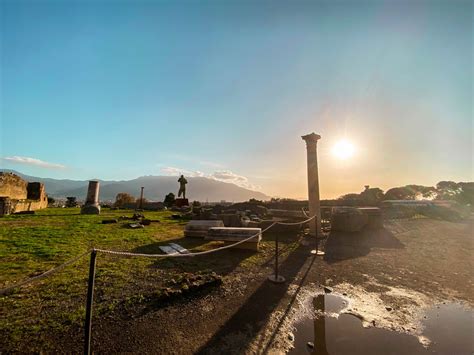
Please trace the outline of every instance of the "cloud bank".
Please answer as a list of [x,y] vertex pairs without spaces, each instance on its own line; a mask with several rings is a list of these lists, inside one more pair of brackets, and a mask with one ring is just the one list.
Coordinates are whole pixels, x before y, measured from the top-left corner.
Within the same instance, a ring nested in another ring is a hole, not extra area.
[[12,156],[10,157],[3,157],[2,159],[8,162],[27,165],[31,165],[49,169],[62,169],[66,168],[66,166],[61,164],[53,163],[30,157]]
[[161,173],[170,176],[176,176],[182,174],[189,177],[204,177],[218,181],[235,184],[237,186],[252,190],[259,190],[262,188],[260,186],[250,183],[247,177],[240,175],[236,174],[229,170],[221,170],[208,174],[204,173],[200,171],[193,171],[185,169],[174,167],[165,167],[161,168]]

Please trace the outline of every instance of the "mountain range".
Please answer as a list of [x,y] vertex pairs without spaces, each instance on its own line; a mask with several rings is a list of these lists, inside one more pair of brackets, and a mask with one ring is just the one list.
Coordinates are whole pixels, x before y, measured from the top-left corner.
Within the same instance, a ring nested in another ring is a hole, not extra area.
[[[135,179],[120,181],[113,181],[99,180],[100,184],[99,197],[101,201],[113,201],[118,193],[123,192],[128,193],[136,197],[140,196],[140,188],[144,186],[144,197],[149,200],[154,201],[163,201],[166,194],[172,192],[176,195],[179,188],[178,177],[170,176],[143,176]],[[190,201],[196,200],[201,201],[217,202],[223,200],[237,202],[246,201],[252,198],[260,200],[268,200],[270,197],[260,192],[251,190],[229,183],[219,181],[205,177],[185,177],[188,181],[187,188],[187,196]],[[2,172],[11,172],[30,182],[39,182],[44,183],[47,195],[54,198],[64,198],[70,196],[75,196],[80,200],[84,200],[87,192],[88,180],[76,180],[43,178],[26,175],[14,170],[1,169]]]

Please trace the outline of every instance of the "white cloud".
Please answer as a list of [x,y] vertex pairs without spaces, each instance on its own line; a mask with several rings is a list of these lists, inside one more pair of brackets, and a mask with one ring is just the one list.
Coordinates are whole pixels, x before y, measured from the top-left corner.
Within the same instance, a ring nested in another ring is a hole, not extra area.
[[253,190],[260,190],[262,187],[250,183],[247,177],[233,173],[232,171],[226,170],[220,170],[222,171],[217,171],[209,175],[210,178],[215,180],[234,184],[241,187]]
[[177,176],[182,174],[191,177],[204,177],[218,181],[235,184],[236,185],[247,189],[256,190],[260,190],[262,187],[250,183],[247,177],[236,174],[228,170],[224,170],[216,171],[210,174],[206,174],[200,171],[192,171],[185,169],[174,167],[165,167],[161,168],[161,173],[170,176]]
[[198,171],[191,171],[189,170],[176,167],[165,167],[161,168],[161,173],[168,176],[177,176],[182,174],[187,176],[194,177],[203,177],[207,176],[202,172]]
[[61,164],[60,164],[43,161],[39,159],[28,157],[14,156],[10,156],[12,157],[4,157],[3,160],[14,163],[22,164],[40,166],[38,167],[53,169],[63,169],[67,167]]

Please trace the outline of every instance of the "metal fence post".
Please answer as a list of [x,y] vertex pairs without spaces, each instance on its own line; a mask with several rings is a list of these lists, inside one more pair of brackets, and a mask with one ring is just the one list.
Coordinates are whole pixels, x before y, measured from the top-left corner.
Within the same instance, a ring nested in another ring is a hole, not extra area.
[[87,300],[86,306],[85,329],[84,352],[85,355],[90,355],[91,351],[91,337],[92,315],[93,295],[94,291],[95,273],[95,269],[97,252],[94,248],[91,253],[89,275],[88,283]]
[[279,254],[279,243],[278,234],[276,234],[275,243],[275,274],[268,277],[268,280],[274,283],[283,283],[286,281],[284,277],[280,275],[279,274],[279,262],[278,258]]

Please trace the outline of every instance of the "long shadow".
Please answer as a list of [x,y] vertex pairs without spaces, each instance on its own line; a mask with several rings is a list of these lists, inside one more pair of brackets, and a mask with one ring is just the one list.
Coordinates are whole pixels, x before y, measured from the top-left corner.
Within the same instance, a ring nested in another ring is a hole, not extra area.
[[[201,272],[213,271],[221,275],[225,275],[231,272],[244,260],[256,255],[256,251],[233,248],[200,256],[158,259],[150,267],[168,270],[176,270],[182,272],[196,273]],[[158,253],[162,253],[160,246],[165,246],[171,243],[176,243],[189,250],[195,251],[195,248],[210,244],[208,247],[200,248],[200,251],[213,249],[223,245],[223,243],[215,242],[198,238],[181,237],[173,239],[157,242],[135,248],[133,252],[149,254]]]
[[277,325],[273,331],[271,336],[264,348],[263,353],[266,354],[270,349],[273,342],[281,327],[293,306],[299,293],[301,289],[304,284],[308,274],[312,267],[317,257],[315,254],[311,259],[311,261],[307,269],[303,275],[299,283],[298,282],[298,287],[287,306],[283,315]]
[[[255,334],[265,325],[265,322],[278,305],[281,299],[285,297],[287,290],[287,284],[274,284],[268,281],[264,281],[261,285],[220,329],[214,334],[212,338],[197,351],[198,354],[205,354],[212,353],[226,345],[226,336],[234,333],[238,333],[245,329]],[[297,249],[292,252],[280,266],[281,274],[286,278],[287,282],[291,282],[299,272],[308,258],[308,247],[300,245]],[[245,349],[247,344],[240,343],[241,349]],[[248,341],[252,337],[247,337]],[[234,350],[238,353],[238,348]]]
[[368,255],[373,248],[377,248],[400,249],[405,247],[403,243],[398,240],[392,232],[384,228],[379,229],[365,229],[359,232],[346,232],[332,231],[327,240],[325,246],[325,255],[324,260],[330,263],[334,263],[340,261]]
[[[233,271],[240,263],[246,259],[256,256],[258,252],[250,250],[232,248],[201,256],[160,259],[153,263],[151,267],[179,270],[185,272],[195,272],[212,270],[221,275],[225,275]],[[160,246],[165,246],[171,243],[176,243],[187,249],[192,251],[199,247],[209,244],[208,250],[225,245],[219,242],[214,242],[200,238],[181,237],[178,238],[156,242],[138,247],[132,250],[132,252],[150,254],[158,254],[162,253]],[[278,235],[280,243],[280,253],[282,254],[288,251],[291,247],[291,242],[295,242],[295,234],[283,233]],[[263,267],[268,266],[274,262],[274,255],[272,251],[272,254],[258,264]],[[277,234],[266,232],[262,238],[266,241],[274,241]]]

